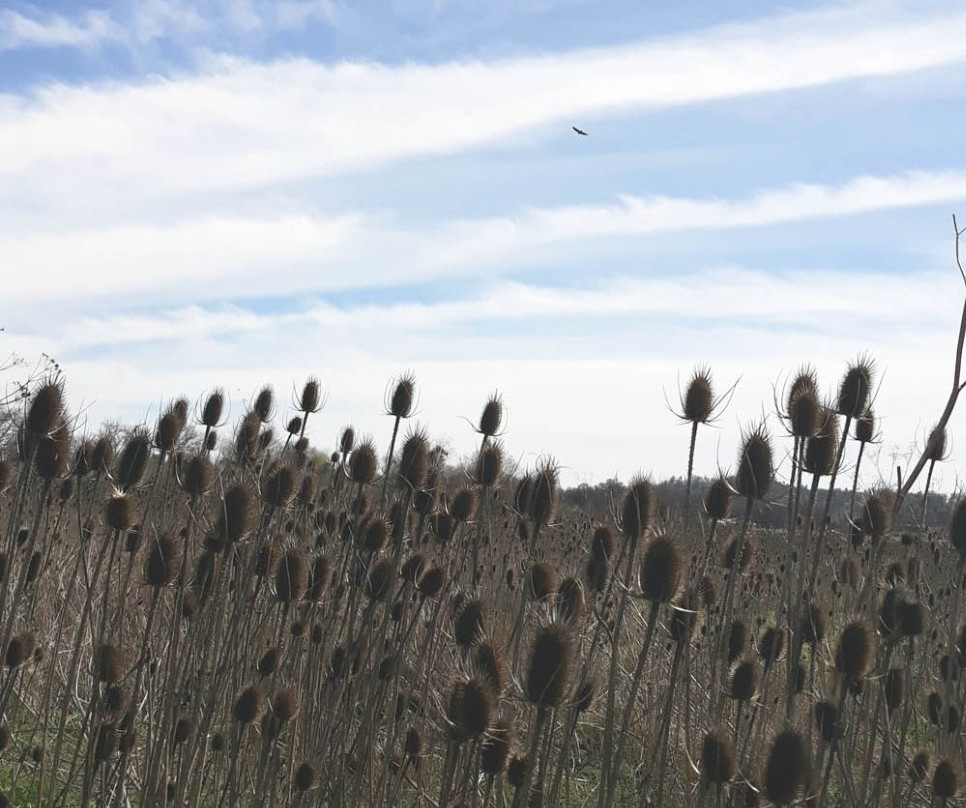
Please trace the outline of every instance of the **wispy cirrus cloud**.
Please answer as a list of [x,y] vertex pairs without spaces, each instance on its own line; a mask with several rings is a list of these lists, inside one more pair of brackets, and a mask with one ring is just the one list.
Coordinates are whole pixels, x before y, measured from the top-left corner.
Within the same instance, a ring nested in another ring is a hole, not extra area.
[[799,184],[761,191],[745,198],[717,199],[624,196],[613,204],[526,208],[508,216],[458,220],[417,228],[402,226],[391,215],[360,212],[328,216],[295,215],[259,218],[208,216],[167,225],[143,224],[61,232],[43,230],[32,232],[0,231],[0,252],[9,266],[17,269],[4,288],[6,301],[15,303],[151,293],[156,299],[172,301],[186,298],[207,300],[409,284],[443,277],[470,276],[485,265],[491,274],[510,273],[529,258],[535,249],[607,238],[761,227],[966,200],[966,171],[911,172],[893,176],[858,177],[836,185]]
[[30,15],[11,9],[0,9],[0,52],[30,48],[55,48],[60,47],[92,49],[108,41],[115,41],[124,36],[123,30],[107,11],[89,11],[74,17],[36,10]]

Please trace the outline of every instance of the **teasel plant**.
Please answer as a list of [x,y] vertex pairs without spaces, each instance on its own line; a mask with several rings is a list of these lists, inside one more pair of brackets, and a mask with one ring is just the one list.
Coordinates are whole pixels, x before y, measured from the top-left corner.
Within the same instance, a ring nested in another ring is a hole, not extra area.
[[690,521],[690,499],[692,486],[694,454],[699,424],[710,425],[721,417],[730,402],[739,380],[735,382],[719,396],[714,394],[711,368],[706,365],[700,365],[694,369],[684,390],[679,392],[679,402],[677,411],[666,401],[668,407],[681,422],[689,424],[691,428],[688,455],[684,509],[685,525]]
[[389,475],[392,465],[395,446],[401,421],[410,418],[413,414],[416,405],[415,394],[415,377],[413,373],[407,371],[393,380],[390,385],[391,391],[387,388],[385,410],[385,414],[393,418],[393,429],[385,464],[382,497],[382,502],[386,503]]

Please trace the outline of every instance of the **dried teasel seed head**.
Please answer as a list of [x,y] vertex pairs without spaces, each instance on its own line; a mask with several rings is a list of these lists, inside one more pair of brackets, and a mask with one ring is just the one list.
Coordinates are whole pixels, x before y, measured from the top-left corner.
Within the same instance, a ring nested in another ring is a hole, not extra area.
[[764,777],[764,789],[769,800],[779,805],[789,805],[797,800],[800,793],[807,785],[811,776],[811,762],[807,743],[800,733],[790,729],[782,732],[774,739],[768,757]]
[[763,632],[759,640],[758,649],[763,665],[766,670],[770,669],[775,662],[780,658],[784,650],[786,637],[784,629],[777,628],[773,626],[769,626]]
[[397,471],[398,478],[400,483],[411,490],[420,489],[423,483],[429,467],[429,441],[427,433],[421,429],[417,428],[409,433],[403,444]]
[[512,726],[506,718],[499,718],[492,725],[484,737],[481,748],[481,770],[485,775],[494,776],[504,774],[508,769],[513,740]]
[[265,385],[259,391],[256,396],[252,405],[252,411],[262,424],[270,422],[274,416],[275,404],[275,399],[274,390],[271,385]]
[[366,594],[372,601],[377,602],[385,600],[392,588],[396,575],[395,567],[391,559],[385,558],[377,561],[370,568],[366,581]]
[[120,490],[125,492],[139,484],[145,473],[151,453],[151,442],[147,431],[142,427],[137,427],[129,436],[123,448],[114,465],[114,479]]
[[478,456],[475,477],[475,482],[484,487],[493,487],[499,482],[503,463],[503,447],[499,441],[488,442],[481,448]]
[[478,432],[488,438],[497,435],[501,430],[504,412],[502,397],[497,393],[493,393],[485,404],[479,420]]
[[635,544],[644,536],[650,527],[655,505],[655,499],[650,479],[644,476],[637,475],[630,481],[621,506],[620,517],[620,528],[625,538]]
[[259,660],[257,667],[258,672],[263,678],[268,677],[275,673],[278,667],[280,657],[279,650],[274,647],[268,649]]
[[218,534],[227,544],[233,544],[245,537],[254,526],[255,513],[254,498],[250,489],[241,484],[237,484],[225,490],[221,511],[218,522]]
[[404,741],[404,753],[407,759],[412,762],[416,762],[422,757],[425,745],[422,732],[416,727],[410,727],[407,731]]
[[528,700],[542,708],[559,706],[563,701],[569,681],[574,655],[573,639],[567,628],[557,623],[539,628],[531,652],[528,669],[525,694]]
[[839,428],[838,419],[835,413],[828,409],[823,409],[820,416],[818,429],[811,437],[807,439],[805,447],[804,470],[812,475],[825,476],[831,475],[834,471],[837,458],[839,438]]
[[580,714],[586,712],[592,706],[596,693],[596,683],[592,680],[585,680],[578,688],[574,700],[575,713]]
[[826,621],[825,610],[820,606],[813,603],[808,603],[805,611],[802,617],[801,628],[802,642],[806,645],[813,646],[823,641],[826,633]]
[[298,549],[292,549],[285,554],[275,570],[275,592],[277,600],[282,603],[290,603],[301,599],[307,590],[309,577],[309,567],[304,552]]
[[737,537],[731,540],[726,547],[722,557],[722,565],[725,569],[732,570],[737,569],[740,573],[744,573],[748,570],[754,555],[756,548],[753,540],[750,536],[746,536],[744,540],[744,546],[741,548],[741,538]]
[[149,544],[144,566],[144,579],[147,584],[153,587],[162,587],[167,586],[173,582],[178,573],[181,562],[183,548],[181,540],[170,534],[163,534]]
[[294,692],[289,687],[281,687],[272,696],[270,700],[273,714],[282,724],[294,718],[298,710],[298,701]]
[[729,664],[733,663],[745,652],[748,642],[748,632],[746,624],[741,620],[735,620],[730,624],[727,653],[727,660]]
[[322,405],[322,401],[321,380],[313,376],[308,378],[304,385],[299,399],[298,406],[299,411],[306,414],[318,412]]
[[933,794],[937,798],[945,802],[955,797],[958,790],[958,773],[955,763],[950,759],[947,758],[942,760],[937,764],[933,774],[932,783]]
[[910,768],[910,779],[916,783],[920,783],[924,781],[930,768],[931,761],[928,751],[921,750],[913,757]]
[[214,469],[211,462],[205,454],[195,454],[186,462],[181,479],[181,484],[185,492],[192,497],[204,496],[211,488],[214,476]]
[[730,514],[733,493],[730,485],[724,477],[719,477],[711,483],[705,493],[703,501],[704,509],[710,519],[717,520],[727,519]]
[[94,671],[97,681],[107,683],[116,683],[122,678],[123,668],[120,652],[117,647],[103,642],[98,648],[95,656]]
[[455,686],[450,695],[448,718],[458,739],[477,739],[483,735],[492,722],[496,706],[494,693],[486,680],[472,678]]
[[128,530],[133,525],[133,509],[131,500],[127,495],[118,493],[113,495],[108,499],[105,510],[105,518],[108,526],[113,530],[122,532]]
[[396,378],[394,382],[392,392],[387,401],[387,414],[399,419],[404,419],[410,417],[414,405],[415,391],[415,377],[412,373],[408,372]]
[[826,743],[831,743],[842,737],[842,727],[839,718],[839,712],[836,706],[828,701],[818,701],[813,708],[813,714],[816,726],[822,739]]
[[455,495],[449,509],[450,514],[457,523],[460,523],[472,521],[476,513],[477,505],[477,499],[476,492],[470,488],[462,488]]
[[453,634],[456,645],[467,649],[482,639],[485,633],[486,619],[486,611],[484,603],[481,599],[475,599],[466,602],[459,611],[454,622]]
[[310,790],[316,781],[317,775],[315,768],[309,762],[302,762],[297,768],[293,780],[293,784],[296,791],[304,793]]
[[707,781],[713,783],[723,783],[730,782],[735,776],[737,769],[737,761],[734,745],[729,735],[718,731],[711,731],[706,734],[703,740],[700,763],[700,770],[703,778]]
[[885,489],[880,489],[867,497],[860,511],[858,523],[864,534],[870,536],[874,542],[878,543],[891,529],[892,523],[893,495]]
[[350,454],[348,462],[348,476],[353,483],[362,484],[370,484],[376,476],[377,468],[377,459],[375,447],[371,438],[365,438]]
[[845,626],[841,633],[835,659],[836,670],[851,680],[863,677],[868,671],[873,659],[873,648],[872,633],[867,623],[857,619]]
[[437,596],[443,588],[445,581],[445,573],[441,567],[437,566],[432,566],[422,575],[417,583],[417,589],[420,595],[424,599],[431,599]]
[[224,391],[219,388],[211,392],[206,399],[202,409],[201,420],[202,425],[208,428],[213,428],[218,426],[221,420],[224,407],[225,399]]
[[612,557],[615,551],[615,544],[612,532],[608,526],[599,526],[595,528],[591,541],[591,553],[592,557],[608,560]]
[[947,433],[946,428],[938,425],[931,430],[926,442],[924,452],[926,459],[932,462],[941,462],[947,459]]
[[553,597],[557,590],[558,580],[556,572],[550,564],[540,562],[531,565],[528,571],[526,579],[526,592],[529,599],[536,602],[543,602]]
[[538,528],[544,527],[549,524],[555,513],[559,493],[558,488],[559,468],[553,459],[547,458],[539,464],[532,478],[529,500],[529,510],[528,515],[532,523]]
[[176,447],[185,423],[177,411],[170,409],[160,416],[155,432],[154,441],[156,447],[164,453],[173,452]]
[[281,464],[270,473],[262,489],[262,499],[271,507],[279,509],[285,508],[290,504],[296,493],[298,481],[296,470],[291,465]]
[[478,643],[473,650],[473,669],[484,680],[490,684],[494,693],[498,696],[504,691],[509,681],[509,668],[506,657],[502,649],[494,643],[485,640]]
[[656,603],[666,603],[671,601],[677,592],[681,574],[680,556],[675,541],[667,534],[655,538],[646,547],[642,557],[639,578],[639,585],[644,599]]
[[823,413],[816,391],[812,389],[805,389],[789,401],[787,413],[790,431],[794,437],[807,439],[815,436],[821,429],[823,419]]
[[242,724],[247,724],[256,721],[264,712],[266,704],[264,693],[257,685],[250,685],[241,692],[237,698],[233,708],[233,715],[236,721]]
[[738,467],[734,488],[740,496],[755,500],[763,500],[766,496],[773,480],[774,467],[772,449],[769,436],[762,424],[745,434],[739,454]]
[[841,415],[854,418],[863,414],[867,408],[875,376],[875,369],[874,362],[869,358],[864,356],[859,358],[848,366],[840,384],[836,404],[836,411]]
[[739,663],[732,672],[729,687],[730,697],[738,701],[751,701],[758,691],[761,675],[760,667],[754,660],[746,660]]
[[54,431],[62,419],[64,408],[64,392],[62,383],[54,379],[50,379],[38,387],[33,396],[25,418],[24,426],[27,433],[34,436],[46,435]]
[[37,437],[34,442],[34,467],[37,473],[42,479],[49,480],[61,478],[67,473],[70,454],[70,432],[65,422],[61,421],[54,428],[52,432]]
[[714,410],[714,400],[710,370],[704,366],[694,371],[682,399],[684,420],[695,424],[707,422]]
[[886,706],[890,711],[894,711],[903,705],[905,694],[905,672],[903,668],[891,668],[887,673],[883,685]]
[[5,666],[12,669],[17,668],[31,660],[37,645],[35,636],[32,632],[28,631],[13,637],[8,644],[5,657]]
[[567,625],[571,625],[581,618],[586,608],[586,599],[583,586],[578,578],[572,576],[563,579],[557,589],[557,597],[556,602],[557,612],[562,622]]
[[903,600],[898,603],[896,611],[897,627],[900,635],[904,637],[914,637],[919,636],[924,632],[925,612],[922,604],[917,601],[912,602]]

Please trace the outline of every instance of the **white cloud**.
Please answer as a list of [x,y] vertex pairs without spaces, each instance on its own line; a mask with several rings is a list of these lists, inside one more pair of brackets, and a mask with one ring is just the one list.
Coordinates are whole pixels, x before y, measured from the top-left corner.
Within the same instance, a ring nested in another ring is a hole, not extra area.
[[29,16],[10,9],[0,9],[0,51],[5,51],[31,47],[49,48],[64,47],[91,49],[107,41],[116,40],[124,33],[109,14],[103,11],[89,11],[73,19],[59,14],[41,13]]
[[361,62],[326,65],[300,58],[263,64],[227,57],[216,59],[200,74],[80,87],[48,86],[24,96],[0,97],[0,173],[9,194],[31,190],[54,201],[79,185],[97,188],[99,193],[146,198],[198,190],[249,188],[350,171],[416,155],[448,153],[506,140],[543,126],[613,115],[621,110],[671,107],[764,92],[816,86],[861,77],[892,76],[966,60],[966,13],[931,14],[880,10],[873,3],[843,10],[793,15],[636,44],[498,60],[390,66]]
[[139,224],[60,232],[0,230],[0,253],[9,267],[17,268],[5,285],[5,302],[99,299],[106,295],[151,294],[159,300],[237,299],[250,296],[393,285],[478,272],[484,266],[491,277],[512,272],[538,250],[603,237],[638,237],[665,233],[767,226],[966,199],[966,172],[914,172],[887,177],[860,177],[838,185],[798,185],[760,192],[743,199],[706,199],[628,196],[611,205],[586,205],[524,210],[515,215],[474,220],[459,220],[420,230],[403,227],[386,215],[346,214],[333,217],[298,215],[259,219],[212,215],[169,225]]

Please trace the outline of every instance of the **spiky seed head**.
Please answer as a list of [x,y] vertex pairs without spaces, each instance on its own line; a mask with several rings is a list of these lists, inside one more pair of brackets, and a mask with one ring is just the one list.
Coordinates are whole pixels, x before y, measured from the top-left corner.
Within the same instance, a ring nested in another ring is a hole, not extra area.
[[498,483],[501,475],[503,462],[503,449],[500,441],[493,441],[486,444],[479,452],[476,471],[476,482],[483,487],[492,487]]
[[712,731],[705,734],[702,746],[700,769],[701,773],[705,780],[712,783],[725,783],[730,781],[734,778],[737,768],[737,762],[734,745],[729,735],[718,731]]
[[870,409],[868,409],[855,419],[854,438],[859,442],[865,444],[871,443],[875,437],[876,422],[874,412]]
[[572,636],[564,626],[556,623],[541,627],[538,631],[531,652],[526,683],[526,696],[529,701],[543,708],[559,706],[563,701],[569,681],[574,652]]
[[115,463],[114,478],[120,490],[126,491],[136,486],[142,479],[146,470],[151,450],[151,443],[147,431],[141,426],[132,431]]
[[269,677],[277,670],[280,656],[277,648],[273,647],[267,650],[258,661],[257,668],[259,674],[263,677]]
[[408,372],[395,379],[392,390],[387,403],[387,413],[398,419],[404,419],[410,417],[413,408],[415,395],[415,378],[412,373]]
[[730,697],[738,701],[747,702],[754,698],[758,691],[761,678],[761,669],[754,660],[744,660],[737,665],[732,672],[729,687]]
[[493,437],[499,433],[502,425],[504,410],[502,398],[498,393],[493,393],[489,398],[485,404],[479,421],[478,432],[486,437]]
[[5,663],[7,667],[12,669],[17,668],[31,660],[37,646],[35,636],[33,632],[27,631],[14,637],[9,641],[5,657]]
[[893,498],[892,493],[884,489],[880,489],[867,497],[859,515],[859,525],[865,535],[869,536],[877,543],[891,530],[892,522]]
[[668,632],[672,640],[677,643],[689,643],[697,623],[699,605],[701,601],[700,596],[695,590],[687,590],[672,610],[670,619],[668,623]]
[[126,531],[133,525],[133,507],[130,499],[126,494],[116,493],[108,499],[105,510],[105,517],[107,524],[112,530],[119,531]]
[[121,680],[123,665],[118,647],[103,642],[98,648],[95,657],[94,671],[97,681],[105,683],[115,683]]
[[248,724],[257,720],[264,712],[266,704],[264,693],[257,685],[250,685],[243,690],[236,699],[233,709],[233,715],[236,721],[242,724]]
[[275,572],[275,591],[277,600],[282,603],[291,603],[301,599],[307,590],[309,574],[309,568],[304,552],[298,549],[291,549],[284,555]]
[[294,692],[289,687],[281,687],[271,696],[271,708],[274,715],[281,723],[285,723],[295,717],[298,710],[298,701]]
[[714,403],[711,374],[708,368],[703,367],[695,370],[687,386],[683,399],[683,414],[685,420],[695,424],[707,422],[713,412]]
[[472,678],[456,685],[451,693],[448,717],[458,738],[463,739],[477,739],[483,735],[492,722],[496,706],[494,694],[488,682],[479,678]]
[[910,779],[915,783],[920,783],[924,781],[929,771],[931,760],[928,752],[924,750],[920,750],[913,758],[910,768]]
[[295,495],[298,483],[296,469],[290,465],[283,463],[275,468],[269,475],[262,488],[262,499],[273,508],[286,508],[291,502]]
[[608,560],[612,557],[615,551],[615,544],[612,531],[605,525],[596,527],[591,540],[591,553],[592,557]]
[[388,544],[390,537],[390,530],[389,525],[384,518],[376,517],[364,521],[359,530],[359,544],[361,548],[370,553],[377,553],[382,551]]
[[705,493],[703,503],[704,509],[709,518],[716,521],[725,519],[729,517],[732,501],[733,493],[730,485],[724,477],[718,477],[709,486]]
[[571,625],[580,619],[585,610],[586,600],[583,586],[578,578],[569,576],[561,581],[557,589],[557,608],[561,621],[567,625]]
[[[85,440],[76,450],[74,456],[72,470],[74,475],[79,478],[85,477],[94,469],[93,453],[94,445],[93,441]],[[0,477],[0,492],[6,487],[6,482]],[[0,461],[0,465],[6,462]]]
[[806,389],[789,401],[788,418],[791,434],[795,437],[808,439],[817,434],[821,428],[823,418],[822,409],[815,391],[811,389]]
[[733,620],[730,626],[729,633],[727,655],[727,660],[729,664],[734,663],[744,652],[748,643],[748,631],[745,622],[741,620]]
[[767,670],[780,658],[784,650],[785,644],[785,631],[770,625],[763,632],[760,638],[758,646],[758,650],[765,668]]
[[559,469],[555,461],[548,458],[539,465],[532,479],[531,495],[529,499],[529,515],[530,519],[536,527],[543,527],[549,524],[555,513],[559,491],[558,487]]
[[35,439],[34,467],[37,473],[42,479],[51,480],[61,478],[67,473],[70,456],[70,431],[65,422],[61,421],[49,434],[41,435]]
[[653,539],[646,547],[642,557],[639,578],[639,584],[643,598],[656,603],[666,603],[672,600],[677,592],[681,573],[680,557],[676,543],[669,535],[662,535]]
[[484,603],[481,599],[473,599],[465,603],[459,611],[454,622],[454,639],[457,645],[463,648],[468,648],[483,638],[485,633],[486,619],[486,611]]
[[540,562],[531,565],[528,571],[526,579],[526,590],[528,598],[532,601],[541,602],[548,600],[553,597],[557,590],[558,580],[556,572],[550,564]]
[[886,705],[890,711],[894,711],[903,705],[905,693],[905,671],[901,668],[891,668],[886,675],[883,686]]
[[528,756],[523,752],[512,757],[509,762],[506,773],[507,780],[514,788],[518,789],[522,788],[525,781],[528,764]]
[[947,457],[946,453],[947,447],[947,433],[945,428],[937,425],[931,431],[927,439],[924,452],[926,459],[932,462],[939,462],[944,461]]
[[804,470],[811,474],[821,476],[829,476],[834,472],[838,454],[839,432],[838,416],[829,409],[823,409],[820,416],[820,425],[815,434],[806,441],[804,463]]
[[422,575],[417,583],[417,589],[423,599],[430,599],[436,597],[443,588],[445,581],[445,574],[441,567],[437,566],[432,566]]
[[40,385],[34,394],[27,412],[25,423],[25,428],[28,434],[35,436],[46,435],[53,431],[62,419],[64,408],[64,392],[61,382],[51,379]]
[[773,456],[769,435],[762,424],[745,434],[739,455],[738,466],[734,488],[740,496],[762,501],[766,496],[773,480]]
[[425,744],[422,732],[416,727],[410,727],[407,731],[404,741],[404,753],[407,759],[412,762],[416,762],[422,757]]
[[350,453],[348,464],[348,472],[350,480],[354,483],[365,484],[371,483],[376,476],[377,468],[377,459],[375,446],[371,438],[366,438]]
[[450,507],[450,514],[457,523],[472,521],[475,515],[477,507],[477,497],[474,489],[465,487],[459,490],[454,497]]
[[806,787],[811,775],[811,762],[807,743],[800,733],[792,729],[781,732],[774,740],[769,753],[764,776],[764,789],[767,796],[772,802],[781,805],[789,805],[797,799],[800,792]]
[[145,561],[144,570],[145,583],[153,587],[162,587],[167,586],[174,580],[178,573],[182,556],[182,541],[171,534],[163,534],[150,543]]
[[391,559],[384,558],[373,563],[369,570],[366,582],[366,594],[373,602],[380,602],[386,599],[392,588],[396,575],[395,567]]
[[620,522],[620,527],[624,537],[634,544],[644,536],[651,524],[655,504],[653,491],[650,479],[641,475],[637,475],[630,482],[621,507]]
[[160,416],[155,432],[154,443],[157,448],[166,453],[174,450],[180,437],[185,422],[174,409],[170,409]]
[[293,784],[296,791],[302,793],[309,791],[315,783],[317,776],[315,768],[309,762],[302,762],[296,769],[293,780]]
[[587,585],[591,592],[599,594],[605,589],[610,573],[610,566],[606,557],[600,557],[595,555],[591,555],[587,562],[585,570],[585,578]]
[[870,358],[863,356],[849,364],[840,383],[836,404],[836,411],[841,415],[854,418],[860,416],[867,409],[875,375],[875,364]]
[[316,412],[320,409],[322,401],[321,382],[319,378],[312,376],[307,379],[304,385],[300,396],[298,408],[300,412],[307,414]]
[[497,776],[506,772],[509,764],[513,739],[512,726],[506,718],[499,718],[493,724],[484,737],[481,747],[481,757],[480,766],[483,773],[490,776]]
[[792,409],[792,405],[796,398],[807,392],[817,395],[818,389],[818,381],[815,369],[809,365],[805,365],[800,368],[788,389],[786,401],[786,412],[790,413]]
[[428,567],[428,561],[425,555],[419,552],[415,552],[404,560],[401,569],[401,575],[405,581],[414,585],[418,582]]
[[201,422],[203,426],[210,428],[218,426],[221,420],[225,401],[225,395],[223,390],[219,388],[211,392],[206,399],[202,409]]
[[426,431],[419,429],[414,429],[407,437],[403,444],[397,471],[399,481],[410,490],[417,490],[422,486],[429,466],[429,441]]
[[214,468],[205,454],[194,454],[185,465],[181,480],[182,487],[189,496],[196,497],[205,495],[211,488],[214,475]]
[[900,635],[904,637],[914,637],[919,636],[924,632],[925,612],[921,602],[901,600],[898,605],[896,612],[897,626]]
[[105,473],[109,471],[114,459],[114,446],[111,438],[107,435],[101,435],[94,443],[92,450],[92,466],[95,473]]
[[722,566],[726,569],[732,570],[736,569],[741,573],[746,572],[752,561],[756,548],[753,539],[749,536],[745,536],[742,548],[741,537],[737,537],[731,540],[726,547],[722,557]]
[[831,743],[842,737],[842,727],[839,720],[839,713],[837,707],[830,702],[822,700],[816,703],[813,709],[813,714],[816,726],[822,739],[826,743]]
[[246,536],[254,525],[255,512],[253,495],[250,489],[242,484],[235,484],[224,492],[223,506],[219,516],[218,533],[228,544],[233,544]]
[[932,787],[934,796],[944,802],[954,798],[958,790],[958,773],[955,763],[950,759],[947,758],[940,761],[937,765],[932,777]]
[[872,633],[867,623],[860,620],[855,620],[848,624],[842,631],[836,653],[835,663],[837,671],[850,679],[857,679],[863,677],[868,671],[873,659],[873,650]]
[[514,510],[520,515],[525,516],[529,515],[530,503],[533,493],[533,478],[531,473],[527,472],[517,482],[514,491],[513,504],[514,502]]
[[274,404],[275,400],[274,391],[271,385],[265,385],[258,392],[252,405],[252,411],[261,423],[267,423],[272,420],[274,413]]

